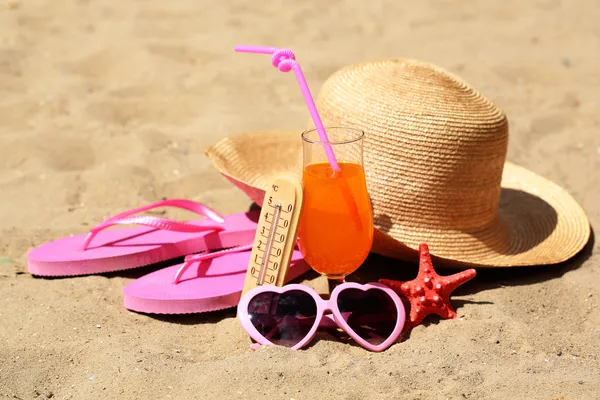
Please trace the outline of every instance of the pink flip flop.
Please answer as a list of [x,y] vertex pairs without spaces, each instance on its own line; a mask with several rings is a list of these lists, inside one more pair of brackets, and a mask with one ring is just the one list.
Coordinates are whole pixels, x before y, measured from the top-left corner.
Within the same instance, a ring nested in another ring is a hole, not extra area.
[[[190,200],[173,199],[162,201],[121,213],[109,218],[90,230],[87,234],[68,237],[40,245],[28,254],[28,269],[31,274],[43,276],[69,276],[102,273],[135,268],[195,253],[232,247],[253,242],[259,216],[259,212],[240,213],[223,217],[205,205]],[[151,216],[132,216],[137,213],[164,206],[176,207],[194,212],[207,218],[202,220],[182,222]],[[105,229],[117,225],[144,225],[140,227],[111,230]]]
[[[124,287],[124,304],[127,309],[138,312],[153,314],[177,314],[198,313],[218,310],[237,306],[241,296],[251,253],[252,244],[241,246],[213,253],[207,253],[188,256],[183,264],[173,266],[158,270],[135,280]],[[285,282],[295,279],[311,269],[304,261],[300,251],[294,250]]]

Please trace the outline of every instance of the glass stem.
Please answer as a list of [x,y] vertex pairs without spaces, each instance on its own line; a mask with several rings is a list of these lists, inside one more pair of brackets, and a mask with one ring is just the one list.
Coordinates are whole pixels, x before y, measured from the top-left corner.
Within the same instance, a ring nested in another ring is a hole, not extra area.
[[331,294],[334,289],[338,286],[345,282],[345,278],[341,278],[339,279],[328,279],[329,289],[329,294]]

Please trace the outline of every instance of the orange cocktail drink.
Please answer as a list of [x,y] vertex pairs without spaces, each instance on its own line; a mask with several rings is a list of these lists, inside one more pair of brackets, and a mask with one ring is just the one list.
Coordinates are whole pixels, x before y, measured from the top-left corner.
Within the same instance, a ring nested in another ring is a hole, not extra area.
[[366,259],[371,249],[373,238],[373,216],[362,161],[362,131],[346,128],[328,128],[329,141],[337,157],[340,170],[334,172],[331,166],[324,158],[324,153],[317,139],[311,140],[310,131],[303,133],[304,149],[304,163],[302,180],[303,184],[304,198],[298,233],[300,250],[306,261],[314,270],[331,279],[341,279],[358,269]]

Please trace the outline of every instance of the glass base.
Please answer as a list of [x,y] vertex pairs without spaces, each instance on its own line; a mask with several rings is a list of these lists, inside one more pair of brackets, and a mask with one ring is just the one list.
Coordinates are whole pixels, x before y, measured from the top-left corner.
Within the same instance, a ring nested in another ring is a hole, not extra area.
[[342,281],[343,282],[348,274],[338,275],[320,274],[323,276],[327,277],[328,280],[338,281]]

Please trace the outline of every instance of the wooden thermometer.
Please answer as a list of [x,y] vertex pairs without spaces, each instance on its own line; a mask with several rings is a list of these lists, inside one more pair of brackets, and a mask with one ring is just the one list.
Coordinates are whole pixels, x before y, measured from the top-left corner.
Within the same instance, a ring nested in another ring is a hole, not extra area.
[[303,195],[301,182],[294,176],[286,174],[277,177],[266,192],[263,203],[251,254],[242,295],[253,288],[262,285],[270,285],[283,286],[296,241],[298,222],[302,207]]

